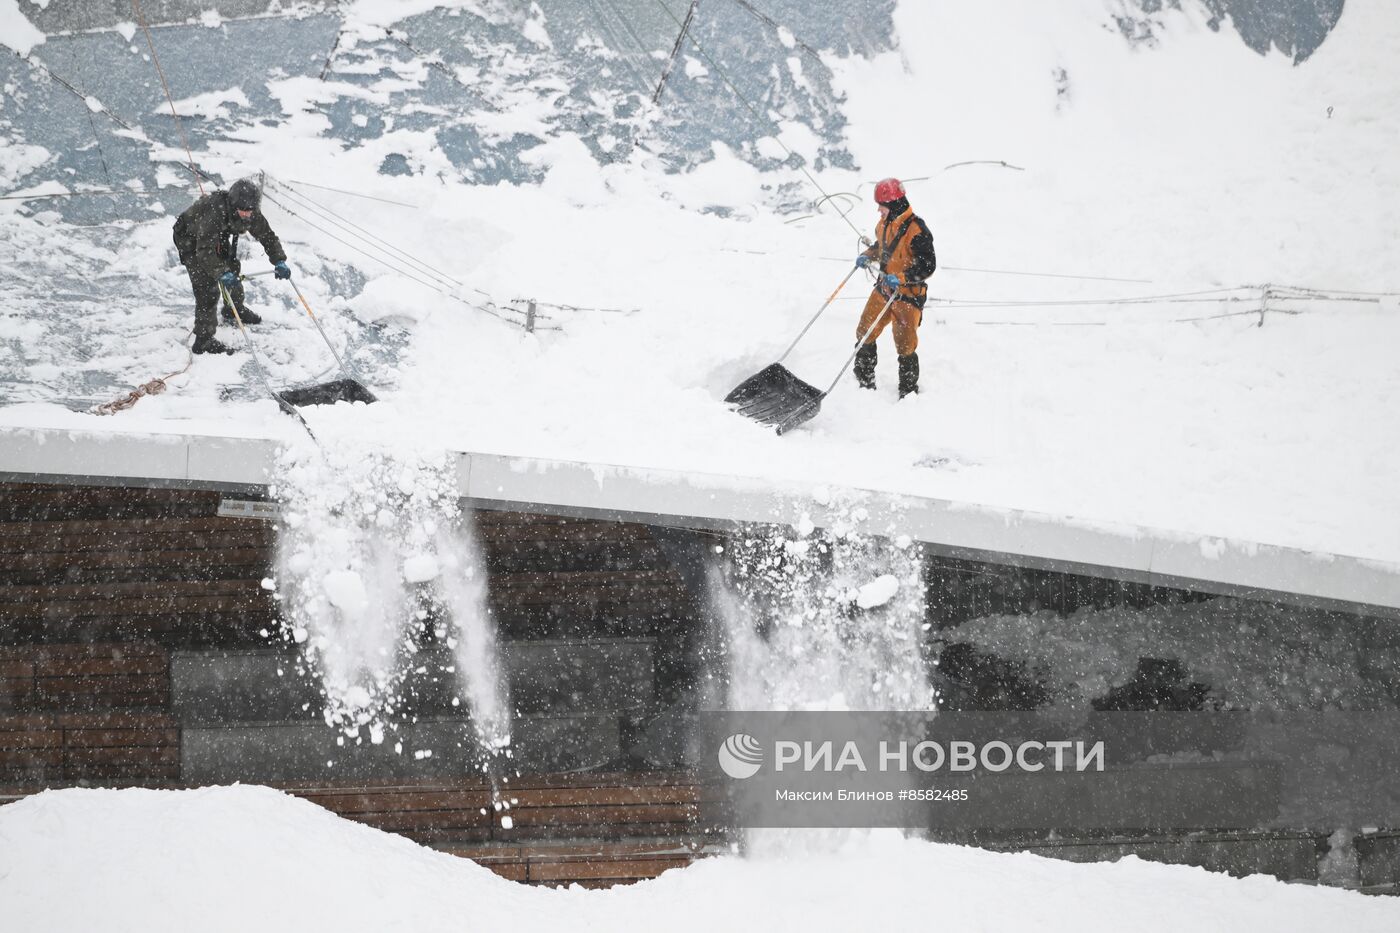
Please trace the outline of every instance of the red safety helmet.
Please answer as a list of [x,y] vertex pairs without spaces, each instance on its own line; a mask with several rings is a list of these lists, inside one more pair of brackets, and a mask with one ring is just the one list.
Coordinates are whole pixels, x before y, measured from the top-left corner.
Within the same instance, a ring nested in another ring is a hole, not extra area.
[[874,193],[874,200],[879,204],[889,203],[905,197],[905,190],[901,182],[895,178],[886,178],[877,183]]

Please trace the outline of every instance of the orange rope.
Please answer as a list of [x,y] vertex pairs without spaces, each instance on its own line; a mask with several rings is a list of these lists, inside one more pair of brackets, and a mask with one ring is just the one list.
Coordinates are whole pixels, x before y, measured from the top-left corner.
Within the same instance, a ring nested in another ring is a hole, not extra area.
[[167,381],[188,371],[192,366],[193,354],[191,349],[185,367],[164,377],[153,379],[139,386],[134,390],[119,398],[93,407],[89,412],[98,415],[111,415],[130,409],[144,396],[161,394],[168,388]]
[[146,37],[151,51],[152,59],[159,76],[189,160],[190,167],[201,196],[205,194],[199,173],[195,166],[190,146],[181,121],[177,112],[170,89],[157,55],[152,36],[140,8],[139,0],[132,0],[132,7]]

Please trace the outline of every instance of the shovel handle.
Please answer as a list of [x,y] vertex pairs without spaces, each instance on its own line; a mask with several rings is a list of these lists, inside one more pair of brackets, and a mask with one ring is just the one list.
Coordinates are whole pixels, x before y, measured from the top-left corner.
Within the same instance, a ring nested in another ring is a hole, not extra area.
[[854,360],[861,347],[866,343],[889,311],[898,295],[898,290],[894,289],[880,313],[861,337],[856,341],[855,349],[846,361],[829,387],[823,394],[823,396],[831,393]]
[[291,284],[300,302],[315,325],[320,335],[335,359],[342,374],[345,378],[351,378],[350,374],[346,368],[344,362],[325,332],[319,320],[314,313],[295,282],[289,279],[289,284]]
[[855,265],[830,295],[788,348],[778,359],[778,363],[783,362],[818,319],[833,302],[849,281],[860,267]]

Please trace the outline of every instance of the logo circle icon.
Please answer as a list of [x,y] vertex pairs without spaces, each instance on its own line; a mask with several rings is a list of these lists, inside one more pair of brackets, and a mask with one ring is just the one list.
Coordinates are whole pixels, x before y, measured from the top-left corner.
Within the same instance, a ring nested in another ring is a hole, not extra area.
[[718,753],[718,759],[721,769],[730,777],[736,779],[746,779],[757,773],[762,766],[763,756],[762,748],[758,740],[747,734],[740,733],[729,736],[722,744]]

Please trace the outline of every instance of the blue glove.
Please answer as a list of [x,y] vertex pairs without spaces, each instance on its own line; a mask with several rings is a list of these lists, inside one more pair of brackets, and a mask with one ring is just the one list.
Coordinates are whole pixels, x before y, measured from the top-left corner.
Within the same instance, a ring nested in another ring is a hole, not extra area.
[[225,271],[219,278],[219,282],[223,287],[231,292],[235,289],[238,284],[238,277],[233,271]]
[[274,264],[275,279],[290,279],[292,274],[290,269],[285,261],[280,261]]
[[898,288],[900,284],[900,279],[898,275],[891,273],[884,275],[882,280],[885,286],[892,290]]
[[862,269],[866,268],[871,262],[871,257],[864,254],[859,254],[855,261],[856,267]]

